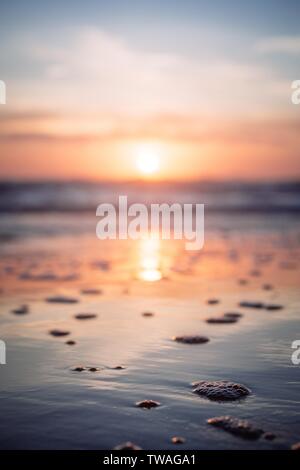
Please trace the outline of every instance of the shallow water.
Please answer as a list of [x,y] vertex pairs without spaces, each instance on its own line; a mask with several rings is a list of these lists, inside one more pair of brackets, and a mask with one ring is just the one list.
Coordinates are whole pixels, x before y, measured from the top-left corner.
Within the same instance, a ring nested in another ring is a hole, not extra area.
[[[254,215],[247,217],[222,214],[208,217],[205,247],[200,253],[186,252],[180,242],[119,241],[101,242],[95,238],[95,217],[88,214],[39,214],[11,215],[2,218],[1,233],[7,235],[1,247],[0,274],[1,285],[0,310],[1,337],[7,344],[7,365],[0,367],[0,411],[0,448],[12,449],[111,449],[122,442],[130,440],[145,449],[172,449],[171,437],[177,435],[187,440],[179,449],[273,449],[288,448],[300,439],[299,383],[300,367],[291,363],[291,342],[300,338],[299,315],[300,224],[290,216]],[[206,380],[229,380],[245,384],[253,393],[242,401],[230,403],[211,402],[192,393],[191,381]],[[273,442],[265,440],[247,441],[205,424],[208,418],[225,414],[248,419],[254,424],[278,435]],[[244,300],[253,300],[284,305],[284,310],[274,311],[238,308],[238,303]],[[228,311],[240,311],[245,315],[235,324],[206,324],[205,318],[219,316]],[[171,337],[186,334],[209,336],[211,342],[201,345],[186,345],[173,342]],[[47,297],[59,294],[78,298],[78,304],[55,304],[44,302]],[[136,407],[134,403],[147,399],[158,400],[162,406],[146,411]],[[54,328],[70,331],[70,337],[54,338],[48,332]],[[78,365],[98,367],[98,372],[75,372],[71,369]],[[15,315],[10,311],[24,304],[30,305],[28,315]],[[98,318],[80,321],[73,317],[79,313],[96,313]],[[90,288],[102,289],[102,295],[83,295],[80,290]],[[219,298],[220,304],[207,305],[209,298]],[[275,287],[271,291],[264,290],[262,286],[267,283]],[[144,311],[154,312],[154,317],[142,317]],[[69,339],[77,341],[73,347],[64,343]],[[246,285],[240,285],[239,279],[247,279]],[[125,370],[114,370],[119,365],[125,366]]]

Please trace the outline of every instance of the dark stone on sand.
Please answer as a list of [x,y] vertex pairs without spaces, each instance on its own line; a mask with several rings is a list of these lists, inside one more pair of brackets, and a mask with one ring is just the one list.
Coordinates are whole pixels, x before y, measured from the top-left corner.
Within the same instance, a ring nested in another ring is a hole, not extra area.
[[82,295],[100,295],[104,292],[100,289],[95,289],[90,288],[86,289],[82,289],[81,292]]
[[255,440],[260,438],[264,431],[261,429],[255,427],[250,423],[246,420],[242,420],[234,417],[228,416],[223,416],[219,417],[212,418],[207,420],[207,423],[235,435],[245,439]]
[[270,432],[266,432],[263,436],[263,438],[267,440],[272,441],[277,437],[274,433]]
[[55,330],[50,330],[49,334],[50,333],[53,336],[58,337],[62,337],[70,335],[70,332],[69,331],[54,329]]
[[300,442],[298,442],[291,446],[291,450],[296,451],[300,451]]
[[100,369],[96,367],[90,367],[88,370],[91,372],[98,372]]
[[82,366],[78,366],[74,368],[73,367],[72,371],[79,372],[85,371],[86,369],[86,368]]
[[172,437],[171,442],[174,444],[184,444],[186,441],[186,439],[182,437],[177,436],[173,436],[175,437]]
[[206,322],[210,324],[230,324],[237,323],[238,319],[239,318],[232,317],[228,317],[222,316],[224,317],[213,317],[206,319]]
[[202,381],[191,384],[195,387],[193,391],[199,395],[207,398],[214,401],[232,401],[240,399],[245,397],[252,392],[245,386],[241,384],[235,383],[228,381]]
[[143,317],[147,317],[147,318],[155,316],[154,315],[154,313],[150,312],[143,312],[142,315]]
[[189,344],[204,344],[208,342],[209,342],[209,338],[208,338],[204,336],[176,336],[172,338],[172,340],[180,343]]
[[29,312],[29,307],[27,305],[23,305],[18,308],[12,310],[12,314],[13,313],[17,315],[21,315],[28,314]]
[[135,451],[142,450],[141,448],[131,442],[125,442],[127,443],[123,443],[115,447],[113,450],[117,450],[127,451],[125,450],[131,451]]
[[253,277],[259,277],[261,276],[261,272],[258,270],[254,270],[250,271],[249,275]]
[[211,298],[213,299],[208,299],[207,302],[208,305],[216,305],[220,303],[221,302],[217,299]]
[[263,290],[267,290],[268,291],[273,290],[273,286],[270,284],[265,284],[262,286]]
[[240,302],[239,306],[243,308],[251,308],[258,309],[262,309],[266,306],[261,302],[251,301],[244,301]]
[[265,304],[265,309],[269,311],[273,311],[282,310],[283,308],[283,306],[278,304],[267,304],[266,306]]
[[55,296],[46,298],[47,303],[57,303],[70,304],[74,304],[79,302],[79,300],[75,298],[63,296]]
[[96,314],[88,313],[83,313],[75,315],[75,318],[78,320],[85,320],[97,318],[97,315]]
[[229,312],[224,314],[224,317],[229,318],[239,319],[243,317],[243,314],[238,312]]
[[72,346],[72,345],[76,345],[76,342],[72,340],[68,340],[70,341],[66,341],[66,344]]
[[137,402],[136,405],[137,407],[147,409],[155,408],[160,406],[161,404],[159,402],[151,400],[143,400],[145,401]]
[[116,367],[112,367],[111,369],[116,370],[123,370],[127,369],[123,366],[114,366]]

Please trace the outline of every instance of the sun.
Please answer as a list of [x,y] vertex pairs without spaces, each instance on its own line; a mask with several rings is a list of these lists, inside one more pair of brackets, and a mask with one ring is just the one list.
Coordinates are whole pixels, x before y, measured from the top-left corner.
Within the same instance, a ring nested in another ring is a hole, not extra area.
[[146,147],[144,147],[139,149],[136,159],[136,164],[138,171],[142,174],[146,176],[149,176],[155,174],[159,171],[160,165],[160,159],[158,153],[153,149]]

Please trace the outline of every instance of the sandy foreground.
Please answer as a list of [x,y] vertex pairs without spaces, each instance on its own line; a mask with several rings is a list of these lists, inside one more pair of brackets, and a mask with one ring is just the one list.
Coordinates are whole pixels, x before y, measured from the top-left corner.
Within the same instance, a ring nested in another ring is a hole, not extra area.
[[[300,366],[291,364],[292,342],[300,338],[299,313],[300,226],[293,220],[236,217],[229,221],[221,217],[208,220],[204,250],[197,252],[187,252],[180,241],[98,241],[94,232],[95,218],[84,214],[79,221],[75,215],[53,215],[42,218],[38,216],[6,217],[1,247],[0,337],[7,345],[7,365],[1,366],[0,405],[2,419],[0,425],[0,448],[16,449],[111,449],[125,441],[131,441],[144,449],[172,449],[176,445],[170,441],[175,435],[184,438],[181,449],[285,449],[300,440],[299,385]],[[246,398],[233,402],[216,402],[194,394],[190,383],[202,380],[227,380],[246,385],[252,392]],[[246,439],[206,424],[208,419],[226,415],[244,419],[273,435],[272,440],[264,438]],[[206,344],[184,344],[173,341],[173,336],[200,335],[210,339]],[[217,319],[230,312],[243,314],[235,323],[207,323],[206,319]],[[160,402],[159,408],[146,410],[136,406],[142,399]],[[241,307],[240,302],[263,303],[263,308]]]

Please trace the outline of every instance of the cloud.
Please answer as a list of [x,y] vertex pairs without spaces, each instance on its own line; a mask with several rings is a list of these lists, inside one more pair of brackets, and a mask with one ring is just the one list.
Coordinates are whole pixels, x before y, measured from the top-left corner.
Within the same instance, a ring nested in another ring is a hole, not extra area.
[[[11,116],[6,124],[3,118],[0,135],[0,142],[22,143],[49,143],[94,144],[106,142],[110,143],[118,141],[131,140],[157,140],[167,142],[176,142],[201,144],[228,145],[235,145],[239,144],[277,146],[283,147],[292,145],[298,148],[300,144],[299,128],[300,124],[300,117],[277,117],[247,118],[236,120],[208,118],[204,115],[193,115],[165,114],[149,116],[144,118],[131,117],[126,120],[120,117],[111,118],[110,126],[102,124],[106,122],[107,116],[92,116],[86,115],[78,116],[75,120],[70,116],[51,117],[53,126],[51,130],[45,131],[44,118],[48,123],[48,117],[41,114],[41,121],[39,129],[34,125],[23,130],[19,127],[20,119],[16,115],[15,126]],[[91,120],[93,126],[83,129],[82,122]],[[73,119],[67,127],[66,123],[67,119]],[[64,131],[61,130],[61,121],[64,122]],[[26,121],[26,116],[22,114],[21,120]],[[72,128],[72,132],[65,130]],[[99,126],[94,126],[96,121]]]
[[45,36],[45,43],[33,37],[30,41],[21,41],[23,54],[27,47],[25,56],[31,55],[30,63],[35,63],[35,69],[40,71],[38,76],[30,76],[30,70],[26,72],[26,79],[18,76],[14,83],[14,99],[18,106],[25,108],[39,108],[42,103],[45,108],[77,112],[81,110],[121,113],[128,115],[139,115],[162,112],[171,113],[188,113],[204,111],[210,114],[230,113],[231,114],[261,109],[270,98],[267,86],[273,78],[270,70],[259,64],[253,62],[239,61],[226,57],[210,58],[195,55],[189,56],[181,54],[144,51],[136,45],[129,44],[121,38],[93,27],[86,27],[66,32],[63,40],[49,41]]
[[259,52],[264,53],[277,53],[293,55],[300,55],[300,36],[279,36],[277,37],[271,37],[263,39],[257,43],[256,48]]

